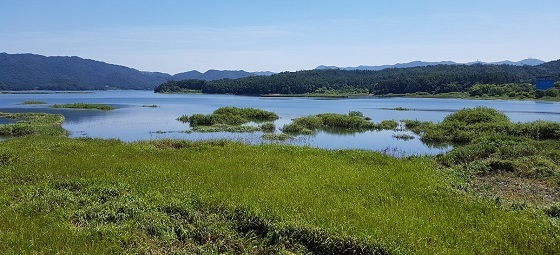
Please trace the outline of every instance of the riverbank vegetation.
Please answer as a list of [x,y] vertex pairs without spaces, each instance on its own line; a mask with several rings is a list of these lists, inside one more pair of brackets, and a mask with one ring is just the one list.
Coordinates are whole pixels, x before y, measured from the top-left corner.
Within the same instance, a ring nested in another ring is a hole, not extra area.
[[55,104],[51,106],[54,108],[62,108],[81,109],[95,109],[99,110],[108,111],[116,109],[114,106],[103,104],[98,104],[80,103],[71,103],[67,104]]

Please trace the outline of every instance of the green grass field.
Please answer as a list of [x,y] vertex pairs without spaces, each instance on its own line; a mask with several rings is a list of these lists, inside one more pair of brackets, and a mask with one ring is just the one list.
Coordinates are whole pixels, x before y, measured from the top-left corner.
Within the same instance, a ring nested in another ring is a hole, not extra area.
[[69,253],[73,254],[156,253],[303,254],[307,253],[328,254],[354,253],[409,254],[560,254],[560,230],[558,221],[539,210],[528,208],[506,208],[487,198],[480,198],[453,188],[454,177],[441,170],[433,158],[421,157],[397,159],[374,152],[347,150],[328,150],[279,145],[247,145],[224,141],[189,142],[168,140],[128,143],[113,140],[65,138],[63,133],[43,132],[49,135],[32,135],[0,141],[0,249],[6,254],[32,254]]

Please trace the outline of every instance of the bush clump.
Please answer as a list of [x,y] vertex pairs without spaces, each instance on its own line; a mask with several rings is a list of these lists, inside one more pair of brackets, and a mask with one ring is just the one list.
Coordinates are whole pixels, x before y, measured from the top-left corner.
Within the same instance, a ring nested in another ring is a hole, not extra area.
[[[177,118],[177,120],[185,123],[189,122],[194,131],[201,132],[253,132],[258,131],[269,132],[273,132],[276,128],[273,122],[270,122],[280,118],[274,113],[259,109],[250,108],[226,107],[222,107],[217,109],[211,114],[204,115],[204,114],[183,115]],[[247,126],[241,126],[251,121],[256,122],[270,121],[257,127]]]
[[299,134],[309,134],[319,130],[327,130],[325,129],[338,130],[363,131],[376,129],[377,126],[371,122],[359,112],[351,112],[347,115],[345,114],[327,113],[321,114],[297,118],[290,124],[284,125],[281,130],[286,133]]
[[276,125],[272,122],[268,122],[264,123],[259,126],[262,131],[265,132],[270,133],[275,131],[276,129]]
[[212,113],[215,115],[229,115],[240,116],[249,120],[258,122],[267,121],[272,121],[276,120],[280,117],[273,112],[267,111],[260,109],[250,108],[226,107],[222,107],[217,109]]

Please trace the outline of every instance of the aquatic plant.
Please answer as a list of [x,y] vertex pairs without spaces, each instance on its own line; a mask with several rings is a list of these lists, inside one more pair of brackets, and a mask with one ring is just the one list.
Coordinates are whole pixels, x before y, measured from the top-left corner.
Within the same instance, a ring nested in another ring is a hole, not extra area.
[[262,135],[261,138],[265,140],[273,140],[282,141],[294,139],[294,137],[290,135],[283,133],[275,134],[277,133],[266,133]]

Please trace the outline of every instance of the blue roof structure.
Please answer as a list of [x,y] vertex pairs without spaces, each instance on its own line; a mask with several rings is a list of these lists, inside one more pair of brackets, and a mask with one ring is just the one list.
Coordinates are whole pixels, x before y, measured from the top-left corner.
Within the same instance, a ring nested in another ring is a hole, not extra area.
[[550,88],[554,87],[554,80],[550,79],[538,79],[536,82],[536,88],[539,90],[546,90]]

